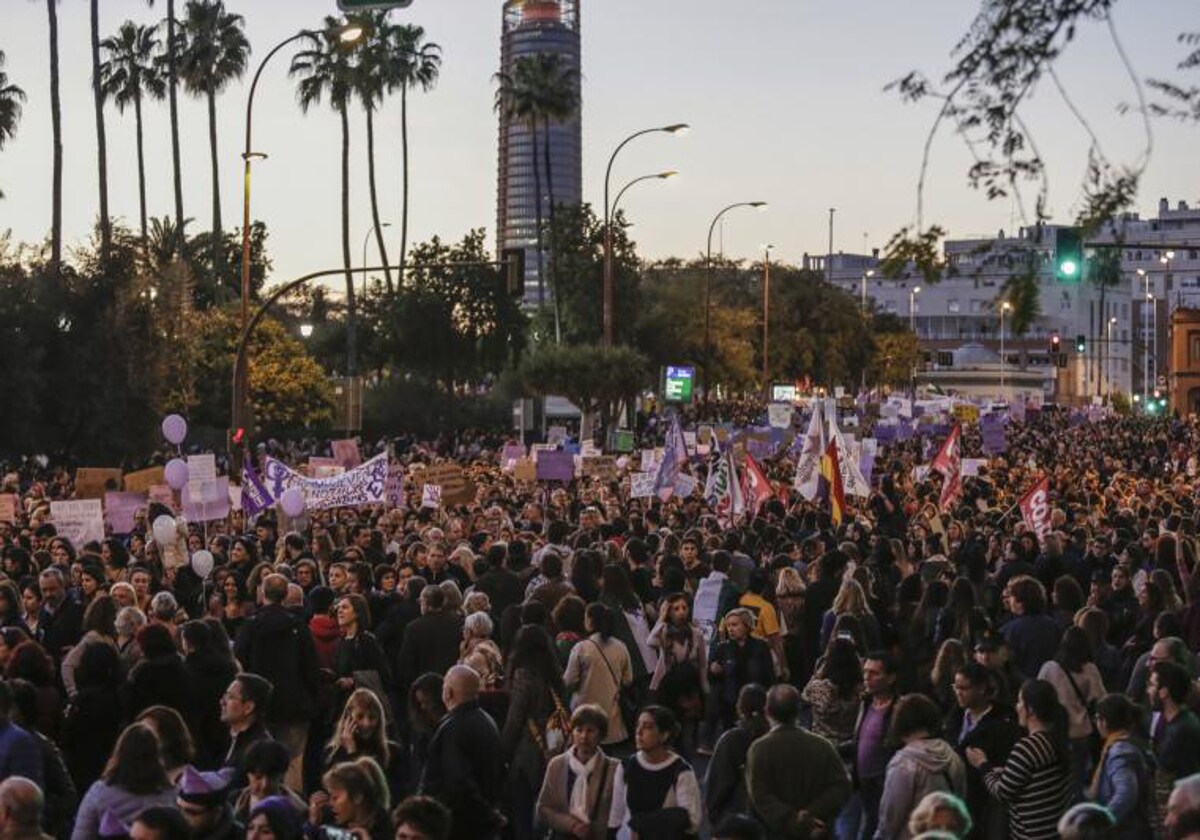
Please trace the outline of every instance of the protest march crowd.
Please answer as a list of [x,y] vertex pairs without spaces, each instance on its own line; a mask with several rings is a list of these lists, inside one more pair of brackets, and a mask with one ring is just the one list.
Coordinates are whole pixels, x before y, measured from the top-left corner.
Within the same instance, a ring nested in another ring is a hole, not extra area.
[[105,526],[69,518],[87,494],[79,471],[32,457],[4,468],[0,528],[0,837],[162,840],[601,838],[1151,838],[1200,839],[1200,541],[1200,422],[1031,405],[975,407],[898,399],[871,405],[814,402],[794,411],[745,400],[639,415],[633,452],[606,454],[561,432],[531,452],[506,435],[469,431],[367,444],[270,441],[248,452],[241,480],[212,498],[215,465],[201,453],[171,461],[134,505],[113,492]]

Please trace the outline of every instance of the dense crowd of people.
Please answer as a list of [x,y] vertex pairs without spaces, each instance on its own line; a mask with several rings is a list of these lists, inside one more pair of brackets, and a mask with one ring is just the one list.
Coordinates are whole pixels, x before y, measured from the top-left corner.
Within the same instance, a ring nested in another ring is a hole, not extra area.
[[[688,497],[630,498],[628,474],[552,484],[519,481],[498,462],[504,436],[474,434],[389,442],[408,478],[402,505],[316,511],[281,524],[274,513],[188,525],[188,551],[211,550],[216,564],[210,575],[168,563],[148,524],[171,510],[150,502],[133,532],[75,547],[48,520],[48,501],[74,495],[70,471],[31,459],[11,468],[2,482],[20,498],[15,522],[0,522],[0,838],[183,840],[534,838],[1018,838],[1200,838],[1200,568],[1200,425],[1193,419],[1091,418],[1046,408],[1007,426],[1007,451],[988,459],[945,510],[938,507],[941,476],[915,469],[928,461],[929,438],[921,434],[879,448],[869,498],[850,498],[844,518],[790,489],[796,451],[783,448],[762,464],[776,491],[756,512],[725,523],[703,493],[707,459],[692,457],[697,489]],[[456,460],[477,489],[472,504],[422,507],[421,466]],[[1040,537],[1023,521],[1015,502],[1039,477],[1049,476],[1050,529]],[[297,462],[312,446],[270,444],[270,452]],[[981,452],[977,426],[962,427],[964,454]],[[725,412],[751,423],[762,411],[740,402]],[[641,440],[650,446],[667,424],[647,422]]]

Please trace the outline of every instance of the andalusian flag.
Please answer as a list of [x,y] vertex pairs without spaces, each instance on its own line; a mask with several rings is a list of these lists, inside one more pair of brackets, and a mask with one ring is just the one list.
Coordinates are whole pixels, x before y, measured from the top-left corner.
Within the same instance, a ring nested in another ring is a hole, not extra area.
[[830,504],[832,521],[835,525],[839,525],[843,522],[846,504],[837,444],[835,439],[830,439],[826,447],[820,462],[821,483],[826,488]]

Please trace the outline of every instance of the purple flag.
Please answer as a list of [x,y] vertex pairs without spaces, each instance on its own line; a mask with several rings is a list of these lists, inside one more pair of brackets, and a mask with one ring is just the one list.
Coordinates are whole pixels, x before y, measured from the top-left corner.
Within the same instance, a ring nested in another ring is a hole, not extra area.
[[686,463],[688,456],[687,448],[680,424],[678,415],[673,415],[671,425],[665,440],[663,460],[660,465],[655,480],[655,491],[661,500],[666,501],[674,494],[674,488],[682,466]]
[[983,452],[989,456],[1006,452],[1007,448],[1006,437],[1007,416],[997,413],[989,413],[981,418],[980,426]]
[[255,470],[251,459],[247,458],[243,466],[242,485],[242,508],[246,515],[251,517],[272,506],[276,502]]

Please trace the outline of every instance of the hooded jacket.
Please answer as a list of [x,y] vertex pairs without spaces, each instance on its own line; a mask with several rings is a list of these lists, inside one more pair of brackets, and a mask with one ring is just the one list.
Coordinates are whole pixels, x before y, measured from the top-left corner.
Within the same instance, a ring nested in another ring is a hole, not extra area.
[[926,738],[912,741],[895,754],[888,764],[883,792],[879,808],[879,821],[875,836],[876,840],[908,840],[912,837],[907,825],[910,814],[925,795],[937,791],[950,792],[961,798],[966,796],[966,774],[964,762],[950,745],[940,738]]
[[308,625],[314,640],[316,656],[320,668],[331,669],[333,664],[333,659],[337,644],[341,637],[341,633],[336,620],[333,616],[326,614],[319,614],[313,616],[309,621]]

